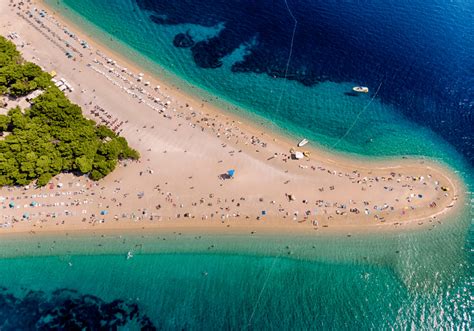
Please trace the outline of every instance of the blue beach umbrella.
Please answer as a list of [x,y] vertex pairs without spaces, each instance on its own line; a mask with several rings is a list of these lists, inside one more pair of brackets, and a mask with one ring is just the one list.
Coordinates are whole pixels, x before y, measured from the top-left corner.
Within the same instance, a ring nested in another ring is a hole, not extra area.
[[235,170],[233,169],[231,169],[227,171],[227,174],[231,177],[233,177],[235,172]]
[[99,213],[102,215],[107,215],[108,213],[108,211],[107,210],[103,210]]
[[23,218],[28,219],[29,217],[29,213],[24,213],[23,216]]
[[35,207],[39,204],[35,201],[32,201],[30,205],[34,207]]
[[14,208],[15,206],[15,204],[12,200],[9,204],[10,209],[11,208]]

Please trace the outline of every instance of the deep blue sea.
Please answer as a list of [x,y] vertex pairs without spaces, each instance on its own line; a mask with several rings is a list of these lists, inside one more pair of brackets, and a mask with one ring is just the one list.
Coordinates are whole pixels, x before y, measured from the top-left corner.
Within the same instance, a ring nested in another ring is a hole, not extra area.
[[[474,162],[474,26],[473,22],[474,6],[473,1],[304,1],[286,0],[198,1],[121,0],[112,2],[101,0],[63,0],[63,13],[86,26],[93,33],[115,49],[119,49],[158,74],[167,75],[182,86],[195,93],[194,85],[200,87],[202,92],[209,92],[211,100],[216,98],[239,108],[234,111],[247,115],[260,115],[268,126],[300,137],[305,135],[315,144],[328,149],[368,156],[421,155],[447,160],[459,158],[451,147],[473,166]],[[352,90],[353,85],[369,86],[369,95],[354,94]]]
[[[227,58],[241,48],[245,51],[242,57],[233,59],[228,69],[238,79],[245,73],[256,73],[280,80],[287,79],[309,87],[325,82],[351,83],[369,86],[379,102],[392,105],[400,115],[424,127],[430,128],[452,144],[472,163],[474,159],[473,147],[474,125],[474,1],[306,1],[297,0],[198,1],[194,0],[178,1],[136,0],[139,10],[145,10],[151,21],[158,25],[182,27],[172,40],[175,46],[189,49],[196,66],[210,69],[223,66]],[[312,123],[312,109],[301,110],[296,103],[293,108],[306,112],[294,124],[317,130],[319,125]],[[203,37],[187,24],[208,27],[221,27],[216,34]],[[292,111],[286,109],[282,117],[293,120]],[[267,115],[280,106],[277,93],[275,106],[268,110]],[[355,98],[359,96],[348,89],[344,94]],[[332,135],[339,136],[335,129]]]
[[[432,158],[449,166],[463,178],[470,192],[473,182],[474,144],[474,1],[426,1],[192,0],[47,0],[49,4],[106,44],[160,76],[231,111],[263,123],[272,130],[298,137],[308,137],[313,145],[333,151],[368,158],[413,155]],[[119,325],[132,329],[155,327],[162,329],[299,329],[373,330],[386,329],[472,329],[474,234],[472,230],[472,194],[467,192],[465,209],[434,229],[419,232],[352,236],[262,237],[159,234],[152,235],[126,234],[110,236],[10,239],[1,241],[0,279],[0,319],[5,329],[57,326],[69,321],[68,329],[89,324],[106,328]],[[352,93],[353,85],[365,85],[371,90],[368,94]],[[133,249],[136,257],[127,261],[126,253]]]

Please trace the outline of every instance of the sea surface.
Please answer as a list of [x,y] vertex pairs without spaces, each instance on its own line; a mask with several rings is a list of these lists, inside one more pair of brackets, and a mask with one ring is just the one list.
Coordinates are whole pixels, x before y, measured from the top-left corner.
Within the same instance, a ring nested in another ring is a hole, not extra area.
[[[413,1],[203,0],[166,1],[162,0],[47,0],[49,4],[104,43],[185,90],[212,101],[230,111],[262,123],[271,130],[299,138],[306,137],[317,147],[359,158],[427,157],[450,167],[466,182],[465,208],[429,230],[407,233],[310,236],[221,236],[169,233],[158,234],[68,235],[38,238],[33,236],[4,238],[0,241],[0,318],[5,329],[52,327],[66,320],[79,325],[86,322],[108,327],[120,325],[132,330],[154,326],[161,329],[393,329],[472,328],[474,239],[472,197],[474,154],[474,5],[472,1]],[[369,86],[369,94],[353,94],[353,85]],[[135,257],[126,259],[129,250]]]

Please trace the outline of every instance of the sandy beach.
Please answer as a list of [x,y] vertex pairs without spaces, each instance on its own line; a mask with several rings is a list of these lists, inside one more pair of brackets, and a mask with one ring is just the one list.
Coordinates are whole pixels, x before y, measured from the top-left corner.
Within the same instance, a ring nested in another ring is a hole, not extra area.
[[[311,146],[297,147],[298,142],[275,134],[244,119],[218,109],[207,101],[184,93],[178,88],[136,66],[83,33],[40,3],[0,2],[0,33],[14,42],[25,59],[41,66],[48,72],[55,71],[57,80],[65,79],[71,87],[64,92],[70,99],[82,107],[84,116],[106,125],[129,141],[130,145],[141,153],[139,162],[124,162],[110,175],[98,182],[68,174],[58,176],[46,187],[0,188],[0,233],[66,231],[94,229],[167,229],[248,232],[254,231],[319,233],[330,232],[373,232],[432,227],[441,224],[444,218],[462,206],[464,188],[459,178],[449,169],[431,161],[413,158],[385,161],[361,161],[327,153]],[[302,159],[295,159],[292,152],[310,152]],[[226,173],[235,170],[232,178]]]

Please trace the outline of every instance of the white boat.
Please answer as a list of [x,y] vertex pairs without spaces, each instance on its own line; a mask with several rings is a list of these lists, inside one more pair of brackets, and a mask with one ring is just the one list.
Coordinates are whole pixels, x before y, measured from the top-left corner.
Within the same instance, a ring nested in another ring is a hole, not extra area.
[[354,88],[353,86],[353,91],[361,93],[368,93],[369,91],[368,87],[360,86],[355,86]]
[[298,145],[296,146],[301,147],[307,144],[308,142],[308,140],[306,139],[302,139],[298,144]]

